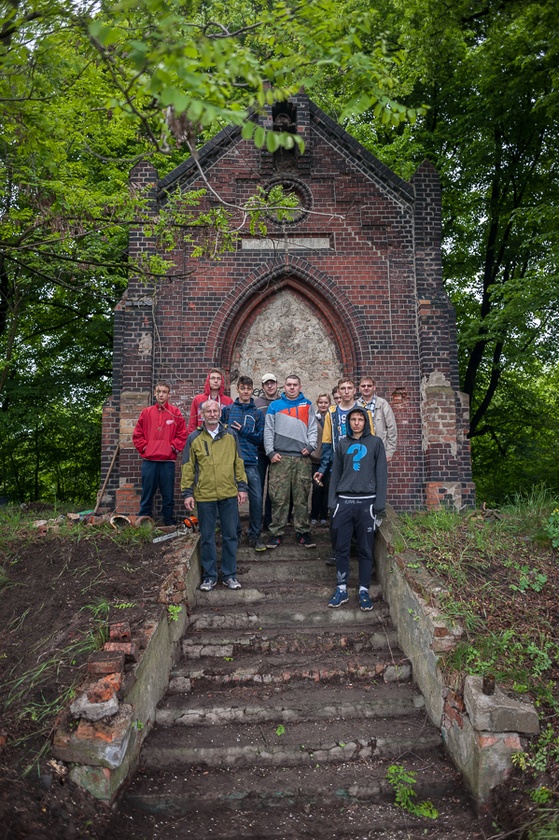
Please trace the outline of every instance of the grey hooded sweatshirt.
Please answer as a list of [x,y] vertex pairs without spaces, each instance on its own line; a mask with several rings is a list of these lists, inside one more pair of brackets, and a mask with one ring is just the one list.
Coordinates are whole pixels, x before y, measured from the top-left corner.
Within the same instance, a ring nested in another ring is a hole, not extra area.
[[[328,506],[333,510],[336,505],[336,497],[357,497],[366,498],[375,497],[373,508],[375,513],[385,510],[386,503],[387,481],[387,465],[385,449],[381,438],[371,434],[368,412],[364,408],[356,407],[349,412],[347,420],[348,427],[347,436],[339,442],[335,451],[330,482]],[[365,418],[365,427],[360,439],[354,439],[349,421],[353,413],[361,413]]]

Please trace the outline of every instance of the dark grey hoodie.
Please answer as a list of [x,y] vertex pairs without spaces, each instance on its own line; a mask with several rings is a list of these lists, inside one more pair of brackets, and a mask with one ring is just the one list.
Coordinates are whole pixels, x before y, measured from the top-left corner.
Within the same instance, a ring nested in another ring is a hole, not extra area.
[[[338,496],[357,497],[375,497],[373,508],[375,513],[384,510],[386,505],[387,479],[387,465],[384,445],[381,438],[371,434],[368,413],[364,408],[356,407],[349,412],[347,420],[347,436],[338,443],[334,456],[330,483],[328,504],[330,509],[335,509]],[[362,436],[358,439],[354,438],[349,422],[350,416],[355,413],[361,413],[365,418],[365,426]]]

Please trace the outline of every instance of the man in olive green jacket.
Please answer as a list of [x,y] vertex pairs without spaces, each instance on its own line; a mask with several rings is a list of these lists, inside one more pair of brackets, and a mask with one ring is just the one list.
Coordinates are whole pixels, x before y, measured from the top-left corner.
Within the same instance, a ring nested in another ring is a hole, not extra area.
[[200,545],[203,579],[199,589],[209,592],[216,587],[218,577],[215,532],[218,515],[221,524],[222,542],[221,574],[223,584],[230,589],[241,589],[236,577],[238,506],[244,503],[247,497],[247,479],[236,436],[220,423],[221,408],[215,400],[208,400],[201,406],[203,421],[202,427],[189,435],[184,452],[181,479],[181,489],[186,510],[192,512],[196,503],[200,530]]

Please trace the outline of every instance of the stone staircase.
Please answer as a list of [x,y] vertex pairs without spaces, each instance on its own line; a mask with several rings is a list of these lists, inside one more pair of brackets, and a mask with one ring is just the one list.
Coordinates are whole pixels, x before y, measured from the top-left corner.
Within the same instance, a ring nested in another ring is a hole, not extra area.
[[[121,800],[106,837],[137,840],[165,838],[243,838],[389,838],[450,837],[460,840],[483,836],[460,777],[444,753],[440,732],[426,718],[423,699],[413,682],[410,666],[402,653],[378,585],[371,588],[375,609],[365,614],[358,609],[355,590],[351,589],[349,605],[333,611],[325,606],[335,586],[335,570],[323,562],[330,552],[327,529],[318,529],[316,550],[299,548],[290,534],[280,548],[258,554],[243,546],[238,553],[238,577],[244,588],[235,592],[222,588],[200,595],[183,643],[183,657],[171,676],[168,692],[158,707],[156,724],[143,746],[139,771]],[[394,791],[385,779],[389,765],[397,764],[416,774],[416,803],[428,798],[441,814],[437,820],[413,816],[394,805]]]

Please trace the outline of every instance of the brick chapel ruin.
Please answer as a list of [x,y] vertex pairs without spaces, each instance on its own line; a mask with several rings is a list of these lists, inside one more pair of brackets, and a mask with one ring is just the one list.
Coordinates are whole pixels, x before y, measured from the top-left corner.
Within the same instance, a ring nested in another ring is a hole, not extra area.
[[[474,504],[469,442],[466,437],[469,405],[459,386],[454,310],[443,288],[441,266],[441,203],[439,177],[431,164],[424,161],[408,184],[395,175],[302,94],[274,107],[260,121],[269,129],[297,131],[305,142],[304,154],[281,149],[271,154],[242,139],[240,129],[226,128],[199,151],[199,164],[214,191],[230,205],[240,206],[261,186],[266,190],[277,184],[298,197],[300,208],[291,222],[280,224],[272,217],[267,220],[267,236],[255,236],[243,225],[236,249],[217,260],[189,258],[190,245],[171,254],[175,267],[154,295],[141,281],[132,281],[115,311],[113,392],[103,412],[102,477],[106,475],[117,445],[119,449],[102,504],[125,514],[138,512],[141,464],[130,437],[140,411],[151,402],[155,380],[166,379],[172,384],[172,399],[188,418],[191,397],[200,392],[209,368],[223,367],[229,384],[241,373],[252,376],[257,387],[264,372],[274,371],[280,382],[292,371],[301,375],[303,392],[314,401],[319,392],[330,392],[341,374],[356,378],[369,373],[377,380],[377,393],[391,403],[398,425],[398,448],[389,468],[389,501],[398,512],[447,503],[459,508]],[[133,188],[149,188],[154,208],[168,201],[168,195],[206,187],[195,162],[191,157],[161,181],[149,162],[139,163],[130,174]],[[129,252],[135,258],[153,253],[156,243],[139,228],[130,233]],[[200,208],[210,210],[218,201],[208,190]]]

